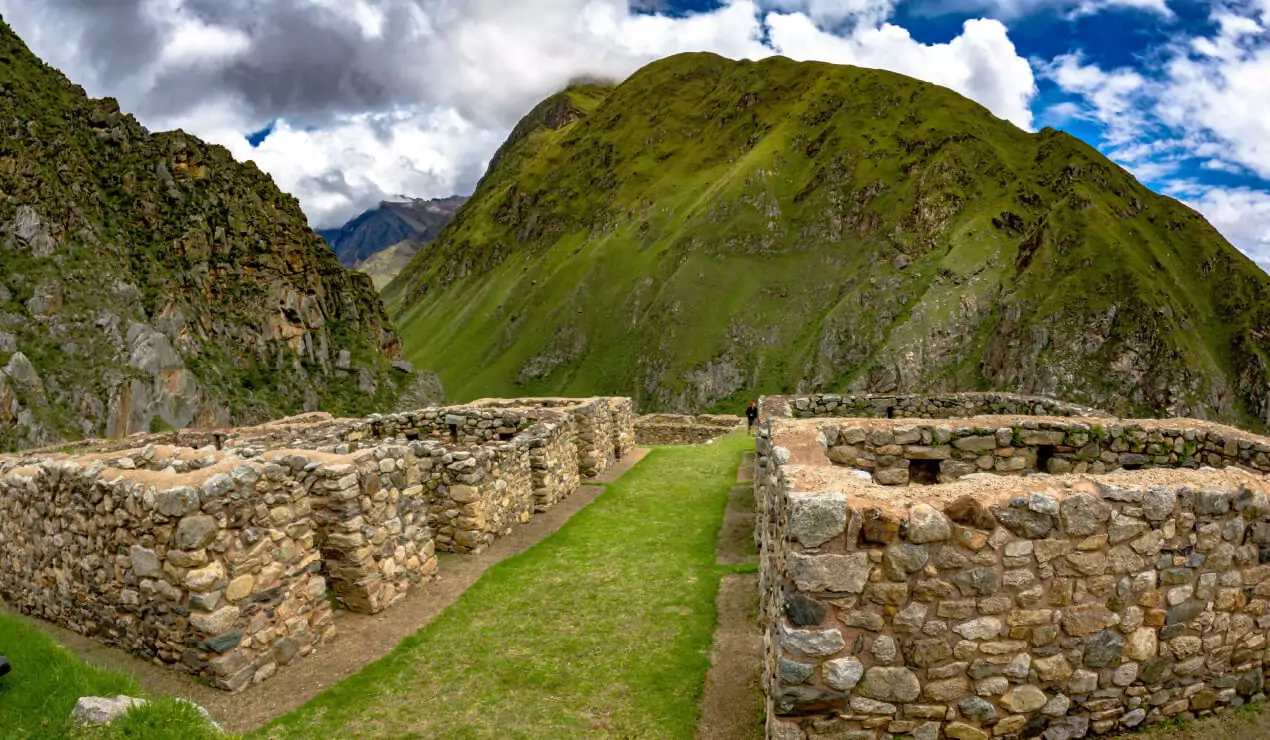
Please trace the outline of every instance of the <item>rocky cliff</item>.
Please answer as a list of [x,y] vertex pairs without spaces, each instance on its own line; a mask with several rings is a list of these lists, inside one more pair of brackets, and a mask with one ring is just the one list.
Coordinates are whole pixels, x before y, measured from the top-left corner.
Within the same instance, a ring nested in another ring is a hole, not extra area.
[[309,229],[298,204],[251,163],[236,163],[227,151],[180,132],[151,134],[110,99],[95,100],[31,54],[7,26],[0,21],[0,369],[0,449],[47,444],[88,435],[116,435],[173,427],[248,423],[312,408],[351,413],[389,409],[407,391],[421,391],[401,356],[401,344],[367,276],[342,269],[325,243]]
[[1057,130],[1027,133],[946,89],[885,72],[781,59],[737,63],[704,53],[656,61],[617,87],[575,86],[543,102],[522,121],[501,149],[470,202],[443,233],[384,291],[411,358],[430,358],[451,395],[621,393],[635,396],[646,411],[736,408],[755,392],[824,391],[921,392],[1003,390],[1060,397],[1126,415],[1192,415],[1262,427],[1270,416],[1270,279],[1191,209],[1149,190],[1089,146]]

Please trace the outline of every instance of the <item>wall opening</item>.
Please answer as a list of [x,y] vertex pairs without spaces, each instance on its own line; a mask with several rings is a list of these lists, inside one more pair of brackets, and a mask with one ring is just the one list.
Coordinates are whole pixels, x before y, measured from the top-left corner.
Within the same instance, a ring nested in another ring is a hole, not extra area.
[[910,460],[909,475],[910,484],[921,485],[933,485],[939,483],[940,464],[940,460]]
[[451,441],[454,443],[458,443],[458,428],[457,424],[448,424]]
[[1036,461],[1035,468],[1037,472],[1047,473],[1050,460],[1054,457],[1055,447],[1052,445],[1038,445],[1036,449]]

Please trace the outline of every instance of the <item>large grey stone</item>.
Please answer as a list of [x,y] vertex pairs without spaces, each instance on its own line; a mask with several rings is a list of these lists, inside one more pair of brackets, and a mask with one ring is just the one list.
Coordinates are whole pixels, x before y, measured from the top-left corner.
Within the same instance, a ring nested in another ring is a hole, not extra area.
[[997,592],[999,588],[1000,577],[996,571],[984,568],[977,568],[958,573],[954,578],[954,582],[960,590],[963,596],[989,596]]
[[1042,539],[1048,536],[1054,527],[1054,517],[1048,514],[1023,508],[999,507],[992,510],[999,523],[1009,531],[1017,536],[1033,539]]
[[979,696],[973,696],[961,700],[957,706],[966,718],[978,723],[983,724],[994,720],[997,716],[995,706]]
[[1177,495],[1173,490],[1153,487],[1145,493],[1143,503],[1143,511],[1146,518],[1152,521],[1163,521],[1169,518],[1172,514],[1177,502]]
[[83,726],[105,724],[113,721],[135,707],[145,706],[145,700],[121,695],[112,698],[102,697],[83,697],[78,700],[71,714],[76,725]]
[[785,649],[810,657],[825,657],[841,651],[845,646],[845,641],[840,631],[836,629],[820,630],[803,630],[784,628],[781,643]]
[[864,680],[857,690],[863,696],[880,701],[893,702],[911,702],[918,698],[921,688],[918,678],[907,668],[874,666],[865,673]]
[[920,544],[945,541],[951,537],[951,529],[948,519],[940,512],[927,504],[922,503],[915,506],[910,510],[907,534],[907,538],[911,543]]
[[778,676],[781,682],[788,685],[795,685],[803,683],[812,675],[815,665],[781,658],[778,663]]
[[823,664],[822,671],[825,681],[831,687],[844,691],[849,691],[857,685],[864,672],[864,667],[860,660],[854,657],[847,657],[828,661]]
[[164,574],[160,561],[154,550],[142,547],[134,544],[130,549],[129,553],[134,573],[139,578],[162,578]]
[[192,627],[199,632],[205,635],[212,636],[220,635],[229,632],[232,628],[240,613],[239,607],[233,606],[225,606],[211,613],[192,613],[189,619]]
[[1091,668],[1110,667],[1118,667],[1124,653],[1125,641],[1119,634],[1109,630],[1103,630],[1089,640],[1085,648],[1084,665]]
[[883,563],[884,571],[891,580],[900,581],[905,580],[906,576],[919,570],[927,563],[929,557],[926,546],[905,543],[888,547],[884,553]]
[[200,507],[200,498],[198,492],[192,488],[183,486],[156,493],[155,507],[158,512],[168,517],[180,517],[197,512]]
[[953,627],[953,631],[967,640],[987,640],[996,638],[1001,634],[1002,622],[994,617],[982,617]]
[[789,493],[789,513],[788,530],[790,538],[797,539],[804,547],[816,547],[842,534],[845,530],[847,518],[847,500],[844,494],[836,492],[825,493]]
[[800,590],[812,592],[828,591],[859,594],[863,592],[869,576],[870,566],[867,552],[854,552],[843,555],[809,555],[798,553],[791,553],[789,557],[789,568],[790,576]]
[[211,544],[215,537],[218,527],[216,519],[206,515],[188,516],[181,519],[176,531],[176,541],[178,549],[185,550],[195,550],[204,548]]
[[1093,534],[1110,519],[1111,507],[1099,498],[1089,494],[1072,495],[1062,501],[1060,507],[1060,519],[1064,533],[1074,536],[1085,536]]

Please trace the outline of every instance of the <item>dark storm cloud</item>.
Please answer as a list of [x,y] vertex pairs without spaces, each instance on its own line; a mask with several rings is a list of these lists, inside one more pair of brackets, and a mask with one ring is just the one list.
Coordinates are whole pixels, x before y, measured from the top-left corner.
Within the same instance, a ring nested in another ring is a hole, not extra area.
[[[226,64],[167,65],[155,70],[140,103],[142,114],[174,116],[224,94],[243,105],[251,118],[263,121],[281,117],[319,124],[335,115],[379,110],[423,101],[427,96],[426,75],[419,74],[425,53],[415,0],[371,0],[367,3],[383,14],[382,34],[368,39],[359,23],[348,15],[304,0],[275,0],[266,3],[237,0],[187,0],[180,4],[185,16],[219,28],[244,33],[249,47]],[[4,4],[19,33],[49,33],[53,27],[73,39],[78,66],[86,69],[101,89],[127,89],[129,80],[153,66],[168,39],[172,14],[157,18],[145,0],[12,0]]]

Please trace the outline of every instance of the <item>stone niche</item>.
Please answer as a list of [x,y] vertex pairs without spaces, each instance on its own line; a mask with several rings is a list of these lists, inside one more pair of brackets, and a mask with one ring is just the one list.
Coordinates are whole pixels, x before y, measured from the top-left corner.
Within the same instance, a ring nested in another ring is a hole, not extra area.
[[1263,473],[1270,440],[1226,427],[1191,420],[1125,421],[1102,418],[996,417],[915,422],[906,418],[795,418],[769,410],[759,430],[756,480],[767,737],[783,740],[834,740],[1034,738],[1065,740],[1137,727],[1185,714],[1202,715],[1264,698],[1270,631],[1270,487]]
[[606,470],[635,444],[630,398],[493,401],[350,420],[314,413],[244,429],[194,430],[79,443],[66,449],[36,451],[0,458],[0,597],[17,609],[208,680],[213,685],[232,692],[265,680],[336,633],[331,597],[345,610],[373,614],[391,607],[438,570],[436,550],[475,553],[574,492],[582,479]]

